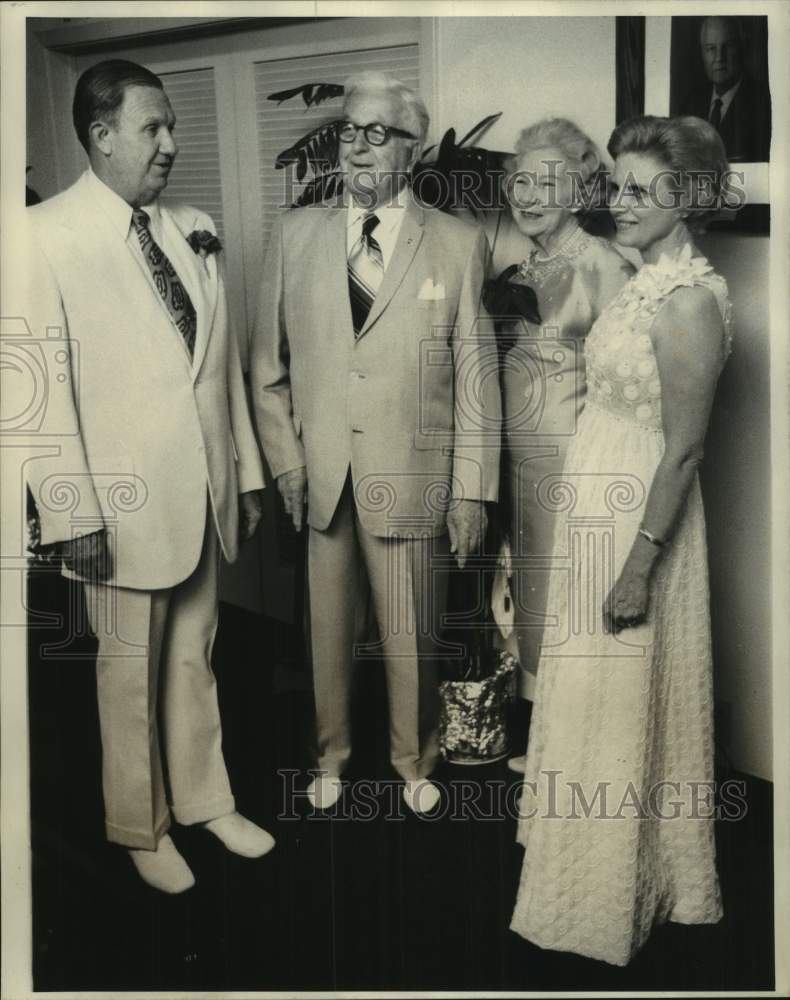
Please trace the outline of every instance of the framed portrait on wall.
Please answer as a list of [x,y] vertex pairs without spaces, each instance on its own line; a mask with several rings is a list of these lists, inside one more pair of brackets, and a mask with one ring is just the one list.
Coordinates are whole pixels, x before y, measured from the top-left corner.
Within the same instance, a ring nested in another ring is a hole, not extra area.
[[739,207],[724,209],[710,227],[764,233],[770,231],[769,166],[771,130],[771,101],[768,77],[768,25],[766,16],[734,17],[670,17],[618,18],[617,45],[617,87],[618,121],[635,114],[669,115],[692,114],[712,122],[721,134],[733,172],[729,186]]
[[684,16],[671,18],[670,79],[670,114],[688,114],[707,119],[717,128],[724,142],[730,164],[768,162],[771,131],[771,103],[768,76],[767,47],[767,16],[731,17],[704,17]]

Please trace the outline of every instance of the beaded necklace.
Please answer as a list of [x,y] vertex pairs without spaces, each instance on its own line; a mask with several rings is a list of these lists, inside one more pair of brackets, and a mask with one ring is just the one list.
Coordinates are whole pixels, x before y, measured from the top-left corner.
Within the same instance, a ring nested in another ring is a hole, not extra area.
[[573,260],[592,242],[592,238],[580,226],[576,226],[572,232],[566,237],[553,253],[546,256],[538,256],[539,252],[536,247],[531,250],[527,258],[523,260],[519,266],[519,273],[522,278],[539,287],[552,276],[565,268],[568,262]]

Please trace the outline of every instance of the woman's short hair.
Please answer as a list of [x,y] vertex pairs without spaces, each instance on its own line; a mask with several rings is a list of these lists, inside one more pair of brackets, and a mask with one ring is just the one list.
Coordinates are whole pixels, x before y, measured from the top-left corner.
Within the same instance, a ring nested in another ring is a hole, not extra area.
[[381,93],[388,95],[402,107],[404,117],[407,121],[407,129],[417,135],[422,143],[426,138],[430,120],[427,108],[417,92],[402,81],[383,73],[374,71],[364,71],[349,77],[344,83],[344,103],[356,92]]
[[582,179],[586,184],[601,166],[601,156],[595,143],[573,122],[566,118],[548,117],[522,130],[515,144],[515,156],[512,161],[514,170],[519,158],[530,151],[550,147],[558,149],[569,164],[580,172]]
[[655,116],[639,116],[624,121],[614,129],[607,147],[613,159],[625,153],[643,154],[651,157],[677,175],[679,183],[692,182],[691,195],[692,211],[686,221],[691,230],[700,232],[719,209],[724,178],[729,168],[724,145],[718,132],[709,122],[694,116],[659,117]]
[[164,90],[161,79],[145,67],[129,61],[117,59],[104,61],[94,65],[82,73],[76,86],[72,110],[74,126],[79,140],[86,152],[90,153],[90,126],[97,121],[113,124],[117,123],[117,114],[122,104],[126,88],[133,86],[149,87]]
[[569,119],[558,117],[547,117],[523,129],[520,133],[515,144],[515,153],[505,161],[505,181],[510,183],[518,171],[519,158],[532,151],[547,148],[557,148],[571,170],[575,171],[578,179],[574,184],[573,197],[581,200],[582,218],[589,211],[595,208],[602,177],[602,160],[597,146],[590,137]]

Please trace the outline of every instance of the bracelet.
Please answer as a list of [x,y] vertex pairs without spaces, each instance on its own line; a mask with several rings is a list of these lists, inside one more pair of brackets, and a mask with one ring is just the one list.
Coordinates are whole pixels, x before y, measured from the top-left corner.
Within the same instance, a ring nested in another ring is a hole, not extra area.
[[640,526],[638,530],[638,534],[645,538],[649,542],[658,548],[662,548],[666,545],[665,541],[658,538],[642,526]]

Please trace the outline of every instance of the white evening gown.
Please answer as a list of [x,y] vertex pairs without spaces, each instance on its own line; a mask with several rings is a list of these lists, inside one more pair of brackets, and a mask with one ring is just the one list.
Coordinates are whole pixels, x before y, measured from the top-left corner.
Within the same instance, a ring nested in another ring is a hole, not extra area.
[[650,486],[664,448],[661,420],[661,387],[649,332],[657,312],[676,287],[700,285],[711,289],[720,308],[726,332],[722,363],[730,349],[729,306],[725,282],[687,245],[678,257],[644,266],[609,304],[592,328],[585,345],[588,395],[563,473],[542,483],[543,502],[564,513],[557,521],[547,613],[554,620],[543,636],[517,839],[526,849],[511,929],[544,948],[573,952],[624,966],[645,941],[655,920],[712,924],[723,914],[715,863],[712,810],[713,751],[712,716],[713,704],[705,525],[699,482],[695,480],[676,530],[652,577],[647,623],[614,636],[603,633],[601,608],[634,542]]

